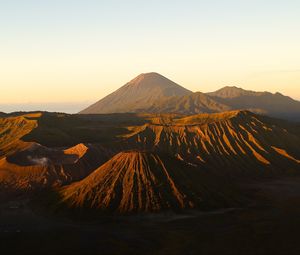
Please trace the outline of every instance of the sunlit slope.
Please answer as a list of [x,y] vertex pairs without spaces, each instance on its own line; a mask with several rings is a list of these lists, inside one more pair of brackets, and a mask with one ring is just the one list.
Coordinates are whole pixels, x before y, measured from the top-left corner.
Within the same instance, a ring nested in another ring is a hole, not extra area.
[[49,148],[31,142],[31,145],[25,149],[14,153],[12,155],[5,157],[0,160],[0,190],[7,193],[22,191],[27,191],[56,186],[60,186],[64,184],[79,180],[85,177],[109,158],[111,154],[102,148],[90,145],[79,144],[71,148],[65,150]]
[[24,148],[29,145],[28,144],[21,141],[22,136],[23,137],[37,127],[37,121],[35,120],[30,119],[25,116],[21,116],[17,117],[14,117],[0,118],[0,158],[1,158],[5,155],[13,152],[20,149]]
[[178,160],[148,152],[127,151],[119,153],[82,181],[70,185],[60,190],[59,195],[60,198],[59,207],[74,209],[79,209],[80,211],[89,210],[108,212],[124,213],[145,212],[155,212],[167,210],[175,210],[197,208],[207,208],[233,205],[238,203],[237,195],[234,195],[234,188],[221,183],[198,171],[193,167],[186,164]]
[[127,150],[149,151],[174,157],[185,163],[193,164],[200,169],[229,176],[255,176],[263,174],[274,174],[294,172],[299,170],[300,151],[299,147],[300,141],[299,126],[286,122],[265,117],[246,111],[233,111],[215,114],[201,114],[189,116],[174,114],[116,114],[94,115],[71,115],[52,113],[26,114],[19,116],[0,119],[1,123],[1,136],[0,151],[1,155],[0,170],[0,179],[2,186],[28,189],[32,187],[45,187],[63,184],[82,179],[111,157],[122,151]]
[[286,161],[297,165],[300,158],[299,140],[300,134],[298,125],[254,114],[248,111],[233,111],[215,114],[201,114],[189,116],[174,114],[116,114],[94,115],[73,115],[45,113],[35,117],[21,116],[13,118],[1,118],[1,141],[0,145],[2,156],[9,150],[13,151],[15,147],[19,147],[24,144],[28,145],[33,142],[52,147],[69,147],[82,143],[99,144],[109,150],[116,152],[126,149],[147,149],[160,151],[181,157],[189,162],[204,163],[211,165],[221,164],[234,165],[234,161],[240,165],[247,165],[250,169],[256,161],[266,166],[275,166],[284,165]]
[[137,147],[141,149],[148,149],[166,152],[188,162],[198,164],[219,170],[229,170],[229,174],[232,169],[247,170],[253,173],[260,169],[274,168],[284,170],[299,168],[300,164],[300,148],[299,150],[300,139],[298,135],[290,132],[276,123],[257,115],[247,111],[236,111],[217,114],[203,114],[177,119],[167,125],[155,124],[146,124],[135,129],[133,133],[127,136],[127,143],[129,147]]
[[[66,114],[52,113],[47,113],[18,113],[13,117],[0,118],[0,132],[1,136],[0,145],[0,189],[3,194],[21,191],[29,191],[47,187],[58,186],[84,178],[109,158],[112,154],[111,150],[104,148],[100,145],[77,143],[77,141],[86,140],[93,136],[90,128],[89,121],[79,119]],[[91,133],[88,137],[84,134]],[[82,126],[86,128],[81,131]],[[44,146],[51,145],[51,147]]]

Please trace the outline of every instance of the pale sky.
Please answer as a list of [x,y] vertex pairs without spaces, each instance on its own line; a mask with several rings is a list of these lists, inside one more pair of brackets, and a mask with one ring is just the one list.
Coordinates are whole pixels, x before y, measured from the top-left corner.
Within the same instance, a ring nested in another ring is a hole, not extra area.
[[52,110],[69,107],[78,110],[83,106],[98,100],[121,86],[139,74],[146,72],[158,72],[192,91],[208,92],[229,85],[260,91],[280,92],[300,100],[300,0],[293,0],[205,0],[146,0],[97,0],[0,0],[0,111],[4,109],[21,110],[35,107]]

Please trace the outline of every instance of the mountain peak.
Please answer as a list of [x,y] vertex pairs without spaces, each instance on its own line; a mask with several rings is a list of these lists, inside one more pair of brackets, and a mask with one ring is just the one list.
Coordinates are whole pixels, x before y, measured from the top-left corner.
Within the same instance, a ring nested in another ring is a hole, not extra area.
[[226,86],[214,92],[208,93],[208,95],[221,98],[233,98],[241,96],[254,95],[264,93],[262,92],[255,92],[250,90],[246,90],[236,86]]
[[165,77],[159,74],[154,72],[148,73],[143,73],[139,75],[111,94],[102,99],[93,105],[82,111],[81,113],[86,114],[112,113],[121,112],[136,112],[140,110],[148,107],[158,100],[163,100],[175,96],[181,96],[191,94],[192,92],[179,85]]
[[125,85],[125,86],[146,87],[159,87],[163,88],[165,87],[169,87],[180,86],[162,75],[158,73],[154,72],[150,72],[148,73],[143,73],[139,75],[126,84]]
[[159,76],[160,77],[164,77],[164,76],[156,72],[150,72],[146,73],[142,73],[136,77],[145,77],[143,78],[155,77]]
[[236,86],[226,86],[216,91],[248,91],[240,87]]
[[226,86],[220,89],[221,90],[235,90],[238,91],[236,90],[241,91],[246,91],[244,89],[236,86]]
[[163,77],[163,76],[155,72],[151,72],[147,73],[142,73],[137,76],[128,83],[135,81],[136,82],[141,81],[145,79],[151,79],[159,77]]

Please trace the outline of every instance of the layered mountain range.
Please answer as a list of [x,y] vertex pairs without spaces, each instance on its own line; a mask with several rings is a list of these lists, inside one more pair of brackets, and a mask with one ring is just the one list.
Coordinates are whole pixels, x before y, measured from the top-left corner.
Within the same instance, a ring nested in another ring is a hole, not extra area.
[[214,113],[232,110],[250,110],[254,112],[275,117],[296,121],[300,121],[300,102],[279,93],[259,92],[250,91],[235,87],[225,87],[215,92],[207,93],[196,92],[194,93],[175,83],[157,73],[146,73],[138,76],[111,94],[79,113],[86,114],[113,113],[119,112],[167,113],[195,114],[202,113]]
[[78,114],[72,114],[39,112],[2,114],[0,118],[0,199],[6,199],[12,196],[35,194],[41,190],[50,191],[46,200],[54,211],[105,214],[124,214],[169,211],[179,211],[195,209],[205,210],[239,206],[247,203],[247,198],[241,191],[240,182],[278,176],[286,176],[298,174],[300,170],[300,129],[299,123],[273,118],[269,116],[297,120],[300,115],[300,102],[277,93],[247,91],[236,87],[227,87],[212,93],[192,92],[156,73],[149,73],[140,75],[113,93]]
[[297,124],[271,118],[240,110],[218,113],[189,115],[175,114],[156,114],[128,113],[93,115],[74,115],[50,113],[33,113],[1,118],[0,145],[0,189],[3,198],[16,194],[33,193],[38,190],[51,188],[55,190],[54,200],[50,199],[51,206],[60,211],[92,212],[101,215],[105,213],[139,213],[167,211],[180,211],[190,209],[206,209],[232,207],[246,203],[247,200],[239,190],[239,181],[284,175],[297,174],[300,169],[300,152],[299,148],[300,138],[299,128]]

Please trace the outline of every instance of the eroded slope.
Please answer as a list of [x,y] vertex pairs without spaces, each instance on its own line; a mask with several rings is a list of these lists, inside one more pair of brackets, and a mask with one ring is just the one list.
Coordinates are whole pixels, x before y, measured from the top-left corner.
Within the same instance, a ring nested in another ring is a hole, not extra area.
[[155,212],[167,210],[178,210],[196,208],[208,208],[232,205],[238,203],[237,194],[234,194],[232,186],[222,184],[199,170],[180,161],[166,156],[162,156],[149,152],[128,151],[119,153],[82,181],[70,185],[60,190],[60,206],[73,209],[86,210],[91,210],[105,212],[127,213],[142,212]]
[[255,173],[261,169],[273,169],[289,171],[291,169],[299,169],[300,150],[299,149],[300,140],[299,136],[282,127],[267,120],[262,117],[247,111],[235,111],[218,114],[202,114],[174,120],[168,124],[146,124],[133,130],[133,133],[127,136],[126,140],[127,146],[166,152],[188,162],[197,164],[220,171],[227,170],[229,174],[237,172],[229,172],[232,170],[246,170],[251,173]]

